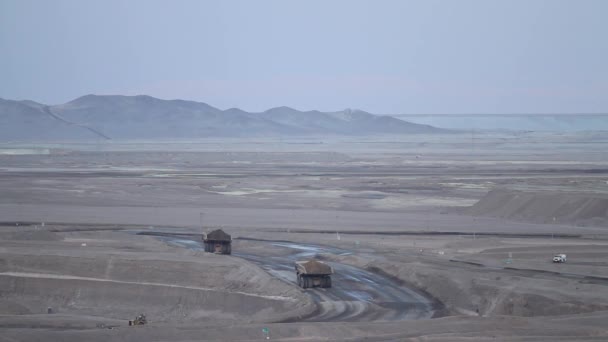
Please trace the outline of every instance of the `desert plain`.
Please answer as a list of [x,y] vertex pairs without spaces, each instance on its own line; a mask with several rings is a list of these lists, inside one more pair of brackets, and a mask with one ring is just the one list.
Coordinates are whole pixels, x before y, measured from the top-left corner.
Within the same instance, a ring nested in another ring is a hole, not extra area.
[[[270,341],[608,341],[608,137],[605,133],[463,132],[450,134],[355,138],[249,139],[151,142],[143,141],[37,144],[5,143],[0,149],[0,341]],[[295,282],[294,261],[315,257],[331,264],[335,270],[332,289],[300,289]],[[220,228],[233,236],[232,256],[204,253],[201,234]],[[144,312],[148,325],[132,327],[127,322]],[[567,254],[567,263],[552,263],[555,253]]]

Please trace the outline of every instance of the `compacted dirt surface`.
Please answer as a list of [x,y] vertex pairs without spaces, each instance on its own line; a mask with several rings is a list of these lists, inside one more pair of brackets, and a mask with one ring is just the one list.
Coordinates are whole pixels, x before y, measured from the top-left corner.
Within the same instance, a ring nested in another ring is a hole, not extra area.
[[[436,309],[441,304],[432,298],[423,294],[414,288],[409,288],[385,275],[370,272],[362,268],[341,263],[326,261],[336,272],[332,277],[333,286],[329,288],[311,288],[305,292],[316,305],[316,310],[304,316],[287,319],[291,321],[329,322],[382,320],[391,321],[427,318],[433,317]],[[265,250],[249,249],[246,243],[240,244],[239,252],[232,254],[255,264],[273,276],[291,285],[298,285],[294,267],[296,261],[314,258],[327,258],[331,256],[343,256],[352,254],[352,252],[340,248],[291,242],[254,239],[247,239],[250,243],[265,246]],[[203,250],[202,244],[196,236],[175,235],[165,232],[142,232],[139,234],[157,236],[171,244],[194,250]],[[279,255],[268,256],[268,249],[276,249]]]
[[[336,262],[327,262],[336,271],[332,278],[333,287],[329,289],[317,288],[306,291],[318,308],[309,315],[296,319],[300,321],[323,322],[388,320],[389,321],[425,318],[431,318],[435,312],[433,299],[405,286],[386,276],[374,273],[358,267]],[[260,266],[271,274],[292,284],[297,284],[294,269],[294,261],[299,260],[306,260],[315,257],[322,253],[326,255],[349,255],[348,251],[335,248],[326,248],[314,245],[284,242],[275,242],[270,245],[297,251],[286,256],[269,257],[243,253],[235,254]]]
[[[596,134],[479,134],[473,139],[468,135],[398,137],[394,139],[200,142],[160,144],[146,143],[116,143],[2,146],[12,153],[0,156],[0,341],[195,341],[206,340],[361,341],[608,341],[608,159],[606,142]],[[333,266],[332,288],[299,289],[293,263],[312,258],[321,260]],[[201,234],[218,228],[232,235],[232,256],[204,253]],[[143,312],[149,324],[133,327],[127,323]],[[552,263],[555,253],[567,253],[567,263]]]

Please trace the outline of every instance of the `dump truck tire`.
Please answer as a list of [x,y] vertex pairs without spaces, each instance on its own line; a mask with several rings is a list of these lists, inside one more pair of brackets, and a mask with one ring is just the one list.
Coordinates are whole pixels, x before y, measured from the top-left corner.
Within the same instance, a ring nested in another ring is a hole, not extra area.
[[300,275],[298,275],[299,280],[297,281],[299,281],[299,285],[301,288],[305,288],[304,277]]

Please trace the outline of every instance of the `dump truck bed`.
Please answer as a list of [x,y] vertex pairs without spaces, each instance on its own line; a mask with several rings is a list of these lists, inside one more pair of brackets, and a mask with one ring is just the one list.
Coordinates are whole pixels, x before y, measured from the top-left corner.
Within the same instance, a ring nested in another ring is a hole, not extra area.
[[224,241],[228,242],[232,241],[231,235],[230,235],[226,233],[222,230],[221,229],[217,229],[203,236],[203,240],[206,241]]
[[312,275],[328,275],[333,274],[333,268],[325,263],[319,261],[313,260],[306,261],[296,261],[296,267],[297,271],[301,274]]

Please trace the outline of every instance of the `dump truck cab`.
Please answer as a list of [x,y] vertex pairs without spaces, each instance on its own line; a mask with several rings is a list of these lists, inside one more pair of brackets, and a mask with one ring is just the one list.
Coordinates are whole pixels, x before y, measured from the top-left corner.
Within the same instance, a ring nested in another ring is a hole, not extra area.
[[300,261],[296,261],[295,265],[295,269],[297,277],[297,282],[299,286],[305,289],[315,287],[328,288],[332,288],[331,276],[334,272],[332,267],[325,263],[317,260],[311,259],[312,260]]

